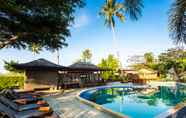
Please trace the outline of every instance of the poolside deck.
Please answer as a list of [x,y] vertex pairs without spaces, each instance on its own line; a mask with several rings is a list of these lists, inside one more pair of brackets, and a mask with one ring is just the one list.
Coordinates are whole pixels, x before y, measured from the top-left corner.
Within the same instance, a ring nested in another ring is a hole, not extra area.
[[67,91],[63,94],[55,95],[51,97],[46,97],[46,99],[48,102],[52,107],[54,111],[58,114],[60,118],[115,118],[109,114],[100,111],[88,105],[82,103],[76,98],[76,94],[82,89],[78,89],[74,90]]

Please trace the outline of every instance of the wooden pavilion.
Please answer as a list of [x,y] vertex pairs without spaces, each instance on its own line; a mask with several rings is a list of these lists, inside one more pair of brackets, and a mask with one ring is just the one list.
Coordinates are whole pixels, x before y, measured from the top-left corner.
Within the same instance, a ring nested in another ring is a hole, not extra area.
[[47,60],[43,59],[39,59],[26,63],[18,64],[14,65],[15,68],[20,70],[24,70],[26,77],[24,88],[27,89],[43,88],[47,87],[52,88],[59,88],[80,87],[85,87],[89,86],[100,85],[104,84],[104,80],[101,77],[101,73],[103,73],[105,71],[112,71],[108,69],[102,69],[93,64],[81,62],[75,63],[67,67],[55,64]]
[[61,78],[59,83],[60,87],[64,88],[75,87],[85,87],[101,85],[105,84],[104,80],[101,76],[102,73],[106,71],[111,71],[110,69],[106,69],[100,68],[93,64],[84,62],[78,62],[73,64],[69,66],[67,71],[60,71],[60,78]]
[[55,88],[56,85],[59,78],[58,70],[64,70],[68,69],[66,67],[55,64],[47,60],[43,59],[39,59],[26,63],[18,64],[14,65],[15,68],[19,70],[23,70],[25,73],[26,79],[24,83],[24,88],[27,89],[44,88],[46,87]]

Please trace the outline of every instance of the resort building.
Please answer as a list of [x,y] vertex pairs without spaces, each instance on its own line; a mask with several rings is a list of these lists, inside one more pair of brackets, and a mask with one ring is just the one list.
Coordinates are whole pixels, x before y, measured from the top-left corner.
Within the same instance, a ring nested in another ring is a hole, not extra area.
[[26,63],[18,64],[14,65],[15,68],[20,70],[24,70],[26,77],[24,88],[27,89],[47,88],[59,89],[60,88],[85,87],[89,86],[102,85],[104,84],[104,80],[101,77],[101,73],[103,73],[105,71],[112,71],[108,69],[102,69],[93,64],[89,63],[82,62],[78,62],[73,64],[68,67],[66,67],[59,65],[53,63],[47,60],[43,59],[39,59]]
[[158,73],[156,71],[144,68],[142,69],[137,70],[133,69],[120,69],[120,71],[119,71],[122,77],[123,76],[124,76],[128,78],[129,80],[127,81],[130,81],[134,83],[145,84],[151,81],[158,80],[159,76],[158,78]]
[[58,79],[59,77],[58,70],[66,69],[67,68],[53,63],[44,59],[39,59],[37,60],[36,60],[26,63],[19,64],[15,65],[15,68],[21,70],[23,70],[25,72],[26,78],[24,85],[24,89],[31,89],[38,88],[50,87],[55,88],[57,84]]

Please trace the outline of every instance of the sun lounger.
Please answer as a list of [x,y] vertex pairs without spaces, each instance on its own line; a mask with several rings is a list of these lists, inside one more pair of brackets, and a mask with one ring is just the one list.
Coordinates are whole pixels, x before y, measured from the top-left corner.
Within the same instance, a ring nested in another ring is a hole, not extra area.
[[15,99],[17,100],[13,100],[13,102],[21,105],[32,103],[38,104],[42,105],[40,104],[46,104],[48,103],[44,100],[30,101],[27,99]]
[[11,109],[4,105],[5,104],[0,103],[0,112],[4,113],[11,118],[32,118],[36,117],[34,118],[39,117],[43,117],[48,114],[50,114],[50,112],[46,111],[48,112],[46,112],[39,110],[30,110],[19,112],[16,111]]
[[29,98],[36,98],[34,99],[39,98],[41,97],[41,96],[37,94],[29,93],[19,93],[15,91],[12,89],[8,89],[1,92],[1,94],[5,95],[7,98],[12,99],[16,99]]
[[48,106],[48,104],[45,105],[41,104],[33,104],[19,105],[13,102],[7,98],[3,96],[0,96],[0,102],[4,104],[5,105],[6,105],[11,108],[17,111],[23,111],[31,109],[36,109],[43,106]]
[[35,102],[42,100],[44,99],[39,96],[29,94],[25,94],[27,93],[21,95],[21,94],[18,93],[13,91],[14,90],[9,89],[8,90],[4,90],[4,91],[0,93],[7,98],[12,100],[17,103],[23,103],[23,104]]

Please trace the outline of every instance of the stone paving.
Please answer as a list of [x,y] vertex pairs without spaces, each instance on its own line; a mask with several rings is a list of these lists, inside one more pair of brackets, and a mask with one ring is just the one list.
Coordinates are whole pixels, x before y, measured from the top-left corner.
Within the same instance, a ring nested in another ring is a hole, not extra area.
[[76,95],[80,90],[79,88],[78,90],[74,90],[68,91],[63,94],[62,94],[51,96],[45,98],[50,105],[53,109],[59,116],[61,118],[115,118],[109,114],[100,111],[90,106],[80,102],[76,97]]

